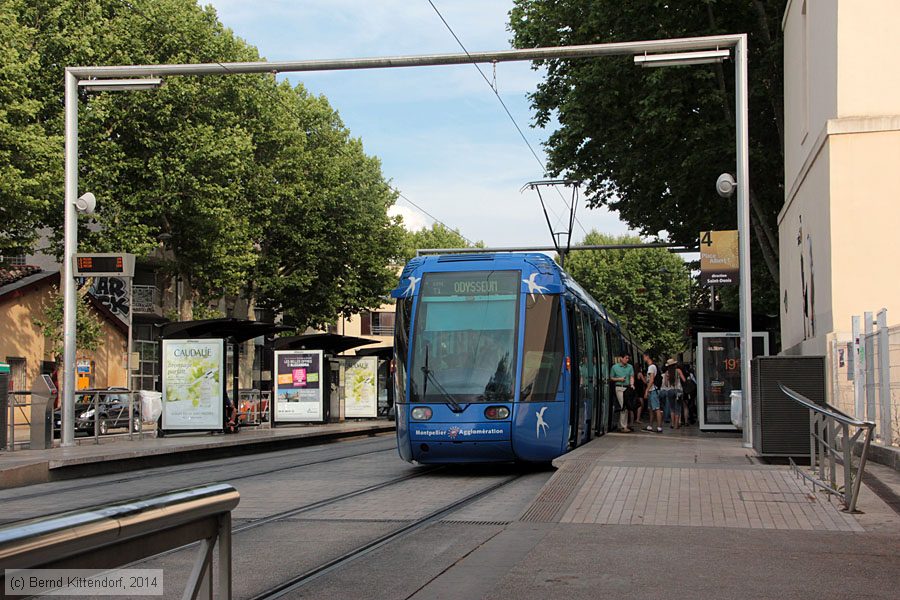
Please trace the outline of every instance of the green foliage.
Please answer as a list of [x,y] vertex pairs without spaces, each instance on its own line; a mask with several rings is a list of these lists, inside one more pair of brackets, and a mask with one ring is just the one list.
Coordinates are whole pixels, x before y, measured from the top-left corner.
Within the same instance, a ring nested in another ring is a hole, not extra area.
[[[301,85],[278,84],[270,74],[195,77],[169,77],[158,91],[86,94],[80,100],[80,189],[93,191],[99,201],[94,228],[82,221],[81,250],[125,251],[145,255],[157,249],[162,235],[172,258],[162,269],[185,280],[199,299],[241,294],[253,297],[260,306],[282,311],[301,327],[377,305],[394,276],[387,266],[400,256],[402,229],[386,213],[395,198],[382,174],[379,162],[365,153],[324,98],[310,96]],[[0,51],[16,51],[28,77],[13,72],[5,77],[30,82],[32,88],[22,94],[35,100],[34,117],[55,161],[48,182],[36,190],[35,222],[61,232],[63,99],[62,67],[70,65],[224,62],[261,60],[257,51],[220,24],[212,7],[201,8],[194,0],[24,0],[13,3],[11,12],[25,35],[0,27]],[[30,222],[15,230],[19,239],[34,228]],[[0,239],[15,237],[4,221]],[[0,170],[6,165],[0,145]],[[30,167],[30,178],[41,171]]]
[[[686,348],[687,312],[690,300],[690,273],[680,257],[661,248],[641,248],[643,249],[574,252],[567,256],[565,268],[590,294],[614,314],[643,347],[663,356],[672,355]],[[584,244],[596,245],[613,244],[633,244],[643,242],[639,237],[627,236],[616,237],[592,231],[585,237]]]
[[433,223],[431,227],[424,227],[417,231],[407,233],[404,242],[404,257],[408,260],[416,256],[416,250],[422,249],[484,247],[484,243],[480,240],[473,245],[457,230],[453,230],[439,223]]
[[[103,335],[102,324],[99,318],[91,308],[87,296],[88,286],[84,286],[78,293],[76,316],[76,347],[80,350],[96,350],[101,347]],[[53,351],[55,357],[61,357],[63,353],[63,296],[57,287],[53,286],[49,297],[42,302],[43,318],[33,317],[32,321],[51,342]]]
[[[736,228],[735,203],[719,199],[713,187],[719,173],[735,171],[734,82],[732,64],[640,69],[635,66],[631,57],[606,57],[601,59],[557,60],[544,62],[548,74],[531,98],[538,125],[546,125],[556,118],[560,124],[547,143],[551,173],[585,181],[590,205],[616,209],[624,221],[643,235],[654,238],[667,232],[669,241],[695,245],[700,230]],[[783,83],[781,21],[785,1],[707,0],[688,2],[664,2],[654,0],[516,0],[509,20],[515,46],[521,48],[686,37],[741,32],[749,33],[750,170],[753,237],[754,289],[778,290],[777,214],[783,203],[782,93]],[[756,310],[777,311],[777,294],[755,295]]]
[[5,0],[0,6],[0,254],[22,254],[34,243],[43,216],[51,202],[45,191],[59,180],[62,168],[58,146],[61,142],[61,136],[47,136],[40,122],[41,103],[35,99],[31,81],[39,65],[38,56],[27,49],[36,32],[18,20],[24,6],[24,0]]

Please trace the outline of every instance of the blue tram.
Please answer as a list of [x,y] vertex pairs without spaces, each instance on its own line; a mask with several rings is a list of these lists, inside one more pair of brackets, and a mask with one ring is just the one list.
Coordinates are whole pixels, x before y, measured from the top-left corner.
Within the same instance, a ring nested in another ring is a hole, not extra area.
[[551,259],[542,254],[481,253],[419,257],[408,262],[392,295],[396,300],[394,375],[398,446],[402,459],[422,463],[505,462],[547,462],[607,431],[611,427],[615,398],[606,376],[614,356],[626,352],[637,358],[638,349],[616,320]]

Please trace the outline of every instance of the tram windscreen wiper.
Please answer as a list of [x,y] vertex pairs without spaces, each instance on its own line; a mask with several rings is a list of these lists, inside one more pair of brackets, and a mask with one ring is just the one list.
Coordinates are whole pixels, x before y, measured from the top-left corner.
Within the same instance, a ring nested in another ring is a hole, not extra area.
[[422,401],[426,400],[427,386],[429,379],[452,407],[453,412],[462,412],[463,408],[459,402],[450,394],[436,378],[433,371],[429,367],[429,347],[426,343],[425,350],[425,364],[422,368],[423,374],[423,388]]

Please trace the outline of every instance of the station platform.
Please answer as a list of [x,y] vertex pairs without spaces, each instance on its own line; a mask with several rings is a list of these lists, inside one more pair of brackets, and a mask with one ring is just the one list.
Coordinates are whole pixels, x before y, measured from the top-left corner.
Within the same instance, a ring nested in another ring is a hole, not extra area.
[[[670,599],[723,598],[842,598],[856,595],[874,598],[894,598],[900,566],[900,506],[892,506],[863,484],[859,501],[860,514],[849,514],[798,478],[786,466],[763,464],[735,437],[701,434],[691,429],[606,435],[555,461],[556,472],[503,529],[412,596],[415,600],[478,598],[500,599],[625,597]],[[896,496],[900,493],[900,481],[893,470],[876,465],[886,487]],[[491,503],[486,498],[481,515],[475,506],[465,515],[474,522],[491,518]]]
[[79,477],[111,473],[283,449],[321,443],[344,438],[373,435],[395,431],[394,421],[372,420],[312,425],[283,426],[275,428],[244,428],[237,434],[212,434],[196,433],[170,434],[163,438],[148,435],[143,439],[120,436],[101,437],[98,445],[91,438],[82,438],[77,446],[42,450],[21,450],[13,452],[0,451],[0,489],[16,487]]

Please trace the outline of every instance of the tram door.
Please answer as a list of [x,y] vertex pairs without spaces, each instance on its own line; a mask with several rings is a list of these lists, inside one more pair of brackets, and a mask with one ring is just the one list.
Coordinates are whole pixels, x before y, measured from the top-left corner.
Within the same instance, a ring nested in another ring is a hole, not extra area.
[[594,408],[594,430],[597,435],[601,435],[609,431],[609,420],[611,396],[609,377],[610,364],[609,359],[609,350],[605,328],[602,322],[598,322],[595,329],[596,351],[598,366],[597,395],[597,402]]
[[590,384],[591,378],[591,358],[588,343],[589,323],[581,310],[576,306],[569,304],[569,311],[572,335],[575,350],[573,360],[573,390],[571,408],[570,445],[574,447],[586,442],[588,438],[591,412],[591,400],[592,396]]
[[592,436],[593,425],[599,399],[598,391],[599,387],[599,370],[598,351],[596,343],[595,324],[587,313],[582,313],[582,318],[584,325],[583,331],[585,338],[584,344],[586,353],[586,360],[582,362],[586,365],[584,396],[585,413],[583,418],[584,422],[584,435],[582,439],[582,443],[589,441]]

